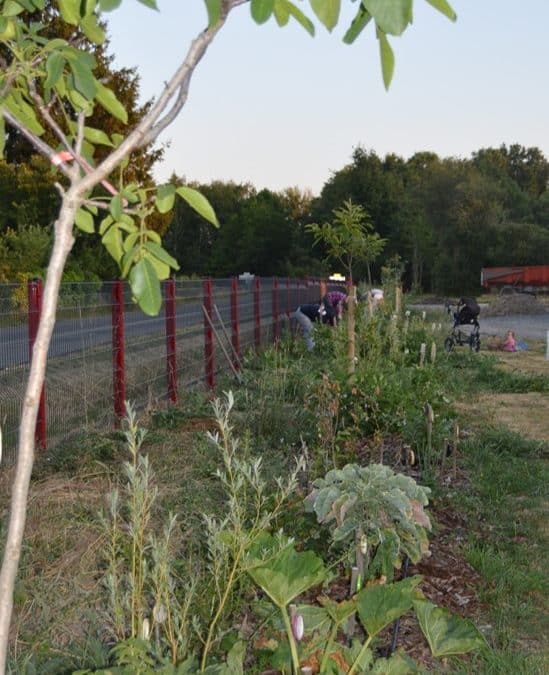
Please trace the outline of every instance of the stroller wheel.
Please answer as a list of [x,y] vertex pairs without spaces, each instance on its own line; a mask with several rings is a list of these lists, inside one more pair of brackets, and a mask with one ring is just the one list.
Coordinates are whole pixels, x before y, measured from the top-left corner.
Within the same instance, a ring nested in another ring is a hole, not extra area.
[[455,346],[455,342],[454,338],[449,336],[445,339],[444,344],[444,348],[447,353],[451,352]]
[[470,347],[472,351],[479,352],[480,350],[480,337],[477,335],[473,335],[471,338]]

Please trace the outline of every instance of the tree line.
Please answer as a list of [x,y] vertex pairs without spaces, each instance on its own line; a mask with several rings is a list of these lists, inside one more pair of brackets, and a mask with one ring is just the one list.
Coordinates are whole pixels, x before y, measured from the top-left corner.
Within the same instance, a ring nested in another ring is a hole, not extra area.
[[[233,182],[192,183],[174,174],[169,182],[196,188],[210,201],[222,226],[217,230],[184,201],[179,199],[170,213],[153,213],[147,225],[163,236],[165,248],[179,263],[181,274],[220,277],[249,272],[265,276],[323,275],[340,270],[336,261],[327,258],[327,250],[315,242],[310,225],[328,223],[346,200],[365,210],[367,228],[386,243],[381,253],[372,263],[356,262],[355,278],[380,278],[381,268],[398,255],[404,269],[403,280],[406,288],[444,294],[478,290],[482,266],[546,264],[549,250],[549,163],[539,148],[514,145],[479,149],[469,158],[443,158],[432,152],[418,152],[407,160],[393,153],[380,158],[373,150],[356,147],[348,164],[333,172],[317,196],[293,186],[279,192]],[[7,135],[4,159],[0,161],[0,281],[18,280],[45,273],[53,238],[52,225],[59,210],[60,198],[54,182],[59,179],[53,167],[12,129]],[[99,74],[113,85],[127,113],[129,126],[134,125],[149,111],[151,103],[139,104],[139,78],[135,69],[115,69],[106,43],[88,45],[98,65]],[[119,274],[118,265],[96,238],[79,231],[65,273],[66,280],[111,279]],[[152,168],[162,159],[162,148],[146,148],[133,157],[125,178],[156,189]],[[110,137],[124,130],[124,124],[97,106],[89,126],[106,130]],[[54,11],[46,20],[54,36],[68,30]],[[109,149],[97,146],[99,155]]]
[[[178,201],[169,216],[157,215],[156,229],[164,235],[165,249],[178,260],[183,275],[226,276],[247,272],[268,276],[323,275],[336,270],[336,263],[326,258],[326,251],[316,243],[307,225],[329,221],[346,199],[364,208],[373,230],[387,241],[384,250],[373,264],[373,277],[379,279],[381,267],[396,255],[404,262],[404,286],[425,292],[454,293],[477,291],[482,266],[546,264],[549,250],[549,163],[539,149],[515,145],[480,149],[467,159],[442,158],[431,152],[420,152],[406,160],[393,153],[380,158],[374,151],[357,147],[347,165],[334,172],[317,197],[296,187],[277,192],[234,182],[188,183],[208,197],[222,226],[216,230],[183,201]],[[0,162],[0,279],[13,280],[27,274],[40,274],[46,266],[52,238],[51,227],[59,202],[50,166],[36,155]],[[91,236],[80,232],[65,277],[72,280],[113,278],[117,274],[116,263]],[[366,264],[357,262],[355,278],[367,278]],[[135,168],[149,174],[153,163],[147,158],[149,165]],[[170,181],[175,184],[188,184],[175,174]]]

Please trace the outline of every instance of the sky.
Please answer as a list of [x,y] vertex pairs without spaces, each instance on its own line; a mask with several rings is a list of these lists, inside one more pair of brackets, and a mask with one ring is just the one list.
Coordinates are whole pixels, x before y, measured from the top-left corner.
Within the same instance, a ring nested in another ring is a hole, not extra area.
[[[187,102],[176,121],[159,138],[166,147],[164,159],[154,170],[158,181],[167,180],[173,172],[191,182],[231,181],[279,191],[292,186],[319,194],[325,181],[351,161],[353,151],[358,145],[383,157],[392,152],[406,159],[419,151],[433,151],[441,157],[468,157],[479,148],[515,144],[539,147],[549,158],[549,0],[452,0],[458,19],[454,24],[423,0],[414,0],[414,22],[400,38],[390,38],[396,57],[395,75],[388,93],[383,86],[374,26],[369,25],[353,45],[345,45],[341,40],[356,10],[356,2],[342,0],[342,19],[331,34],[316,21],[316,35],[313,39],[295,21],[280,29],[273,19],[260,27],[252,21],[248,4],[234,10],[194,73]],[[106,16],[116,67],[137,67],[143,101],[156,96],[183,60],[190,43],[206,24],[205,0],[158,0],[159,12],[151,11],[135,0],[124,0],[120,8]],[[312,16],[307,0],[300,4]]]

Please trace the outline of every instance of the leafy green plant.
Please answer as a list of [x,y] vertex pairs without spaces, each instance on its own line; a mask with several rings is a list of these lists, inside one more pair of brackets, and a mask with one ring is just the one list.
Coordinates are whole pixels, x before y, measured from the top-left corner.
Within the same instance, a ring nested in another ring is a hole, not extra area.
[[427,531],[431,529],[430,520],[424,509],[428,502],[429,488],[420,486],[411,478],[394,472],[388,467],[376,463],[363,468],[356,464],[348,464],[342,470],[330,470],[324,478],[320,478],[313,482],[313,489],[305,500],[306,508],[314,512],[319,522],[329,526],[334,542],[355,542],[358,533],[365,537],[367,545],[366,554],[369,561],[368,576],[382,575],[391,579],[394,567],[399,567],[403,556],[407,555],[413,562],[418,562],[428,551]]
[[[291,658],[291,672],[297,675],[303,662],[312,657],[318,662],[320,675],[339,675],[366,672],[391,674],[419,672],[414,661],[400,652],[388,659],[376,657],[371,645],[373,640],[383,629],[413,608],[434,655],[442,657],[471,651],[484,645],[484,640],[473,625],[428,602],[417,587],[421,580],[420,575],[390,584],[370,584],[349,599],[338,602],[325,595],[319,598],[319,605],[304,604],[292,606],[290,614],[286,609],[288,604],[300,594],[325,580],[326,572],[319,558],[309,552],[297,553],[290,541],[287,546],[280,546],[280,539],[270,537],[266,540],[264,552],[265,558],[249,569],[249,574],[279,610]],[[364,642],[352,637],[350,647],[337,641],[338,633],[353,614],[357,615],[366,634]],[[288,673],[285,656],[284,642],[272,641],[274,666]],[[280,625],[275,622],[273,627],[280,629]],[[273,555],[272,551],[278,547],[278,551]]]

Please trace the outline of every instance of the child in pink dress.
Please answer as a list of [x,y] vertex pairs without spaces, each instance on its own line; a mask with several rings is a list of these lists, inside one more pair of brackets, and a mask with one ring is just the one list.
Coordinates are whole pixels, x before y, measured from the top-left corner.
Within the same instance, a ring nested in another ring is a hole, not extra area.
[[516,352],[517,348],[515,336],[513,331],[509,330],[507,334],[506,338],[502,346],[503,351]]

